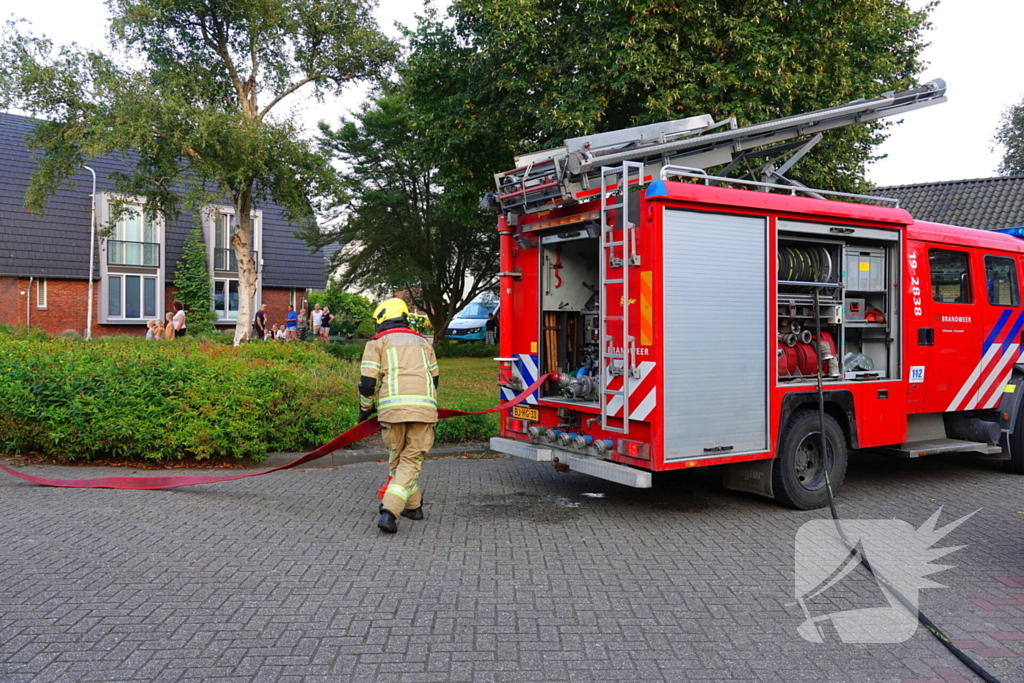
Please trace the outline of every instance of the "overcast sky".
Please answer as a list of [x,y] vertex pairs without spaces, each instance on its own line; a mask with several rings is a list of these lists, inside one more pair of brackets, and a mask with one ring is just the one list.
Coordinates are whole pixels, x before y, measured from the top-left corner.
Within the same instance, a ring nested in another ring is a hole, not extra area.
[[[949,102],[906,114],[879,152],[889,157],[871,166],[867,178],[880,186],[995,176],[1000,157],[991,140],[1003,109],[1024,98],[1024,70],[1021,65],[1019,34],[1024,22],[1024,3],[1020,0],[943,0],[932,15],[934,29],[926,35],[931,44],[923,54],[929,64],[921,77],[922,82],[941,77],[947,82]],[[12,0],[0,0],[0,15],[22,17],[32,22],[35,32],[47,35],[59,43],[75,42],[94,48],[104,48],[107,12],[103,0],[36,0],[16,6]],[[393,22],[411,23],[422,8],[422,0],[381,0],[377,15],[381,27],[394,35]],[[366,92],[354,88],[339,100],[311,107],[304,118],[312,123],[321,118],[334,122],[340,113],[357,107]],[[913,6],[922,7],[926,0],[910,0]]]

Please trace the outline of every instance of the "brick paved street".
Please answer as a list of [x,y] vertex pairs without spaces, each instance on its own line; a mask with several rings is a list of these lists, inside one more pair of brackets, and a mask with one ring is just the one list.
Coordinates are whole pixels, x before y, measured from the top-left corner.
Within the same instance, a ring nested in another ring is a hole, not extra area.
[[[885,645],[810,644],[796,634],[804,614],[792,604],[795,532],[805,520],[827,518],[827,511],[793,512],[749,495],[724,491],[709,472],[657,476],[653,490],[635,490],[531,462],[506,459],[429,461],[424,472],[427,521],[402,520],[397,537],[380,536],[374,524],[375,492],[384,478],[383,464],[365,463],[330,469],[295,470],[241,481],[162,492],[45,489],[0,474],[0,682],[52,681],[255,681],[908,681],[951,682],[976,679],[921,628],[907,643]],[[969,546],[938,562],[956,567],[932,577],[949,588],[923,591],[922,609],[1003,681],[1024,681],[1024,481],[989,466],[946,459],[908,461],[858,455],[853,461],[839,507],[846,518],[900,518],[917,526],[942,505],[942,524],[981,507],[981,511],[939,544]],[[860,569],[813,603],[816,613],[886,603]],[[100,476],[102,470],[27,468],[59,477]]]

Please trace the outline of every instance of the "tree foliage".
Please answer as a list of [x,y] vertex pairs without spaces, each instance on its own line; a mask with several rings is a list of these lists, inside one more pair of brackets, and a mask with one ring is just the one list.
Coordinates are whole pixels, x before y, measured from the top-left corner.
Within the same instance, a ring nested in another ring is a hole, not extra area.
[[[486,189],[493,172],[508,169],[513,153],[555,145],[570,137],[708,113],[718,121],[734,114],[742,126],[912,87],[921,68],[920,54],[932,4],[915,12],[906,0],[860,0],[856,2],[765,0],[595,0],[585,3],[566,3],[559,0],[454,0],[448,22],[428,13],[413,36],[411,56],[402,72],[419,111],[418,130],[445,130],[437,153],[453,160],[452,169]],[[855,189],[862,183],[864,169],[885,125],[876,123],[832,131],[794,170],[793,176],[812,186]]]
[[1007,176],[1018,175],[1024,175],[1024,99],[1020,102],[1005,109],[1003,113],[993,141],[1004,148],[1004,154],[997,171],[1001,175]]
[[400,291],[429,316],[437,345],[443,341],[447,325],[455,313],[478,294],[494,286],[497,267],[497,241],[493,228],[493,216],[479,209],[477,189],[472,183],[460,182],[448,166],[451,160],[435,152],[450,131],[415,129],[416,109],[399,86],[388,86],[382,96],[335,130],[321,123],[325,146],[348,168],[341,181],[345,194],[339,204],[336,229],[320,238],[350,245],[339,252],[334,265],[342,267],[341,286],[358,285],[387,293]]
[[[239,264],[240,320],[251,320],[257,268],[251,253],[251,214],[260,203],[272,201],[282,206],[292,221],[309,223],[313,216],[311,198],[328,194],[335,176],[328,160],[302,135],[292,113],[282,113],[281,103],[303,88],[315,96],[336,92],[354,80],[379,76],[394,57],[396,47],[375,28],[370,0],[110,0],[112,42],[128,60],[82,50],[74,45],[55,49],[49,40],[26,33],[20,24],[9,24],[0,53],[0,94],[3,106],[17,106],[48,119],[36,129],[33,142],[43,151],[26,200],[29,207],[41,211],[46,199],[86,158],[120,152],[131,162],[131,172],[114,177],[116,192],[146,197],[146,212],[173,215],[183,208],[198,208],[208,203],[230,201],[238,218],[231,240]],[[236,344],[250,335],[248,324],[236,326]]]
[[375,305],[364,296],[344,291],[336,280],[330,280],[326,291],[311,293],[308,297],[308,304],[311,310],[313,305],[327,306],[334,318],[331,324],[331,330],[348,337],[357,336],[357,329],[366,321],[370,321],[372,330],[372,313]]
[[189,313],[188,326],[190,333],[196,334],[213,330],[213,324],[217,314],[211,310],[212,295],[206,247],[201,225],[197,224],[190,232],[185,241],[181,258],[176,264],[175,271],[176,298],[181,302]]

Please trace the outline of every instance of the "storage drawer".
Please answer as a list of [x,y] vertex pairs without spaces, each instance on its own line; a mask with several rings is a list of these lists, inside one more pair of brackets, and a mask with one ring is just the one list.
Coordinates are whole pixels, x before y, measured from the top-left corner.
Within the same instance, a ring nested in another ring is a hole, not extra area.
[[885,255],[883,250],[859,249],[849,249],[845,252],[844,267],[844,285],[847,290],[865,292],[885,291]]

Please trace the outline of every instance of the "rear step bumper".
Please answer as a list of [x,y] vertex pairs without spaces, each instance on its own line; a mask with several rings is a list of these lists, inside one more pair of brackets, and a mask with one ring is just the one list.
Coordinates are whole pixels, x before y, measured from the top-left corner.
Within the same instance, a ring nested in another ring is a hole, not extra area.
[[578,455],[570,452],[547,446],[539,446],[512,439],[496,437],[490,439],[490,450],[538,462],[551,462],[557,457],[559,462],[568,466],[571,470],[636,488],[652,488],[652,473],[650,472],[596,458]]

